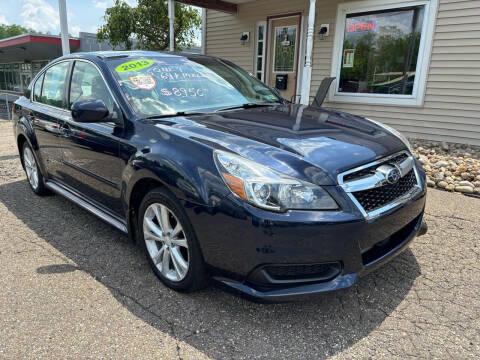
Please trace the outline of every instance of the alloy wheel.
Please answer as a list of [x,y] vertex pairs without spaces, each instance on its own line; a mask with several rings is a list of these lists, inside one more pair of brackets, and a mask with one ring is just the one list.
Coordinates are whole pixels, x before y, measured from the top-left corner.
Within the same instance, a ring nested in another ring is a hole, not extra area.
[[29,182],[33,189],[36,190],[38,187],[39,181],[38,170],[35,158],[31,150],[27,145],[24,150],[24,156],[23,156],[26,174]]
[[187,274],[189,267],[189,253],[188,244],[183,227],[175,215],[166,205],[158,203],[153,203],[146,209],[143,221],[143,233],[146,247],[150,257],[162,275],[170,281],[178,282],[184,279]]

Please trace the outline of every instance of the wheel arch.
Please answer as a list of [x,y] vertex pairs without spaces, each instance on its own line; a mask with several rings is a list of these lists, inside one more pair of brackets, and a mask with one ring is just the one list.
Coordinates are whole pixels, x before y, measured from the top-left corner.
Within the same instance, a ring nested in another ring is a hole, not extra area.
[[39,154],[38,152],[39,148],[35,133],[31,125],[27,119],[23,115],[15,125],[16,142],[22,165],[24,167],[23,158],[23,152],[22,154],[24,144],[27,143],[30,147],[34,153],[34,154],[37,159],[37,164],[39,167],[41,172],[45,175],[45,170],[43,166],[43,162],[39,160]]
[[171,193],[178,198],[178,196],[172,191],[168,185],[154,174],[146,170],[142,171],[140,169],[140,174],[137,174],[136,179],[126,186],[125,193],[125,206],[127,210],[127,226],[130,238],[135,244],[137,240],[137,223],[136,219],[138,214],[138,210],[143,199],[147,193],[154,189],[159,187],[167,189]]
[[17,137],[17,144],[20,160],[23,168],[24,166],[23,152],[23,148],[25,143],[29,141],[27,139],[24,134],[19,134]]
[[228,190],[220,177],[216,174],[217,170],[213,160],[212,149],[204,145],[187,143],[184,139],[179,139],[180,143],[173,144],[178,151],[172,152],[172,147],[161,144],[154,146],[145,153],[135,152],[128,161],[122,176],[122,200],[126,214],[127,224],[131,239],[135,241],[137,237],[136,220],[139,205],[146,194],[155,187],[162,187],[166,189],[183,204],[187,203],[208,208],[215,206],[219,200],[228,194]]
[[23,168],[25,168],[23,156],[23,148],[25,144],[28,144],[29,146],[32,150],[36,159],[37,163],[37,165],[42,174],[46,174],[45,169],[43,166],[43,162],[39,161],[40,159],[39,160],[38,146],[35,146],[36,142],[32,141],[31,137],[26,134],[24,131],[18,133],[17,138],[16,140],[20,159]]

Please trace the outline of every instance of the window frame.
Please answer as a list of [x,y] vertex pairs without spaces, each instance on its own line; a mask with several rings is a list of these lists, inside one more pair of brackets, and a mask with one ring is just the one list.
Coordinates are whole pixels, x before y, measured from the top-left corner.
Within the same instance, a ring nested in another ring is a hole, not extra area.
[[38,77],[37,77],[33,83],[33,89],[31,97],[31,101],[38,103],[41,103],[37,101],[36,102],[35,93],[35,92],[37,84],[39,84],[40,91],[39,96],[41,99],[41,96],[43,88],[43,82],[45,73],[43,72],[42,71]]
[[263,44],[262,63],[261,76],[260,81],[265,82],[265,71],[267,44],[266,45],[267,27],[267,21],[263,20],[256,23],[255,34],[255,53],[253,69],[254,69],[253,74],[258,80],[258,73],[261,73],[257,68],[259,56],[258,53],[260,39],[259,41],[259,28],[263,26],[263,38],[261,41]]
[[[338,5],[334,45],[332,60],[331,76],[336,78],[335,85],[333,89],[329,92],[328,102],[357,103],[383,105],[418,106],[422,106],[424,103],[425,92],[435,27],[438,4],[438,0],[431,0],[407,1],[400,3],[390,0],[363,0]],[[372,11],[392,10],[412,7],[413,6],[424,6],[425,11],[415,77],[412,95],[392,94],[355,93],[339,92],[339,82],[342,65],[343,46],[345,35],[345,27],[347,15]]]

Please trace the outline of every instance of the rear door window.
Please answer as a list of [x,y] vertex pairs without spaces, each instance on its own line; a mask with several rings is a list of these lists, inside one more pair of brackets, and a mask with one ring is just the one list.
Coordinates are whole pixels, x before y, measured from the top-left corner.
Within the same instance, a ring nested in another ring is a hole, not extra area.
[[45,73],[44,77],[42,90],[41,95],[39,102],[49,105],[61,108],[63,107],[63,102],[65,83],[69,65],[69,62],[63,62],[49,68]]

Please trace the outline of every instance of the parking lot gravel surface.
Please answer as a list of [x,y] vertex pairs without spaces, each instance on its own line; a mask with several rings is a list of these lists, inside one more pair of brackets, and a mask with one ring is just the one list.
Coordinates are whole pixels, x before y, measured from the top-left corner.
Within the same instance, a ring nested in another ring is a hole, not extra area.
[[384,267],[362,278],[351,289],[319,296],[303,302],[280,304],[257,304],[223,291],[213,286],[193,294],[179,294],[164,287],[151,272],[142,252],[121,233],[60,196],[37,197],[30,191],[21,167],[10,123],[0,121],[0,359],[85,359],[90,358],[123,359],[335,359],[407,358],[474,359],[480,356],[480,199],[430,189],[426,211],[429,233],[415,240],[411,247]]

